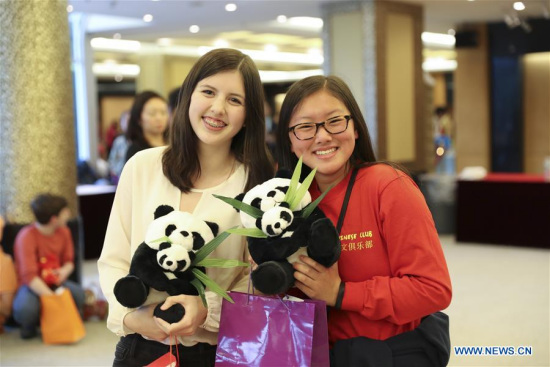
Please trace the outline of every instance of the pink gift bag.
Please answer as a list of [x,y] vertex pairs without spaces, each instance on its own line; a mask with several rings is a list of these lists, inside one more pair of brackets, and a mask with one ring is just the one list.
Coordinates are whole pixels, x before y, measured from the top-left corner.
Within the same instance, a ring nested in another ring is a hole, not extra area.
[[216,366],[230,366],[293,367],[310,366],[329,367],[329,350],[326,305],[323,301],[311,300],[303,300],[251,295],[238,292],[228,292],[234,301],[233,305],[224,299],[222,304],[216,361]]

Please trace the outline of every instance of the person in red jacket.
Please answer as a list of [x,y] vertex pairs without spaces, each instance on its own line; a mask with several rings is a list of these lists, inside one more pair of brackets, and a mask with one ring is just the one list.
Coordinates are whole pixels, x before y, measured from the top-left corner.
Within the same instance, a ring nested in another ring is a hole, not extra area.
[[78,309],[82,310],[84,303],[84,291],[80,285],[67,279],[74,270],[74,246],[70,230],[66,224],[71,215],[66,199],[60,196],[48,194],[40,194],[31,201],[31,208],[37,222],[28,225],[19,231],[15,240],[14,248],[16,268],[20,286],[16,294],[13,304],[13,318],[22,326],[20,331],[22,339],[28,339],[37,335],[37,328],[40,321],[40,296],[54,294],[54,290],[59,286],[63,286],[69,289]]
[[[302,170],[303,177],[316,167],[315,181],[310,188],[313,200],[333,186],[318,207],[337,225],[341,216],[343,221],[340,231],[342,253],[338,263],[327,269],[306,256],[294,265],[297,288],[310,298],[324,300],[330,308],[329,317],[329,337],[331,348],[331,366],[444,366],[448,362],[450,350],[447,316],[437,312],[449,306],[451,299],[451,282],[444,256],[431,214],[423,196],[413,180],[396,164],[377,162],[364,118],[356,101],[347,85],[337,77],[313,76],[294,83],[287,93],[281,109],[278,130],[278,162],[280,167],[293,168],[301,156],[306,167]],[[343,204],[349,186],[350,193],[346,210]]]

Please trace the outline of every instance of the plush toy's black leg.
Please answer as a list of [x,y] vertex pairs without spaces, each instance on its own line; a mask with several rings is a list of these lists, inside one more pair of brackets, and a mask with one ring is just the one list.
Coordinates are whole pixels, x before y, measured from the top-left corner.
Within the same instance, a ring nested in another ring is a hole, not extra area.
[[291,264],[286,261],[268,261],[259,265],[256,270],[252,272],[251,276],[254,287],[261,292],[268,295],[278,294],[287,292],[289,288],[293,286],[294,282],[294,278],[293,276],[294,270]]
[[114,290],[114,294],[119,303],[125,307],[134,308],[141,306],[145,301],[149,293],[149,287],[138,277],[131,275],[126,276],[126,277],[119,279],[115,285]]
[[313,222],[310,228],[308,251],[308,256],[324,266],[328,267],[335,263],[340,256],[341,248],[338,233],[329,218],[322,218]]
[[154,316],[162,319],[171,324],[179,322],[183,318],[185,314],[185,308],[180,304],[175,304],[166,310],[161,310],[162,302],[155,307],[154,312]]

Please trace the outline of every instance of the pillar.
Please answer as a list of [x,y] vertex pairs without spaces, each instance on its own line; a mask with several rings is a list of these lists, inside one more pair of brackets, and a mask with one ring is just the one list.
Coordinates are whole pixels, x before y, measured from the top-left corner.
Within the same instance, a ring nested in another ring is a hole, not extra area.
[[425,88],[422,69],[422,49],[421,34],[423,30],[423,11],[421,6],[387,1],[364,1],[327,4],[323,7],[324,28],[323,37],[325,64],[324,73],[339,76],[347,82],[355,96],[364,114],[378,160],[393,160],[404,165],[412,171],[426,171],[424,131],[429,119],[425,117]]
[[73,92],[70,57],[70,43],[66,0],[27,0],[23,1],[0,1],[0,213],[6,216],[9,221],[26,223],[34,220],[29,204],[33,197],[42,192],[48,192],[66,197],[73,215],[77,215],[75,133],[73,114]]

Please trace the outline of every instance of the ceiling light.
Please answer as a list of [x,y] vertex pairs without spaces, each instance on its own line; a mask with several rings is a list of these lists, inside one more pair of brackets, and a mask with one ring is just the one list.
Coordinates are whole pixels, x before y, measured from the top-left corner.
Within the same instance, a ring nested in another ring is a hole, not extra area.
[[237,10],[237,5],[233,3],[228,3],[227,5],[226,3],[225,10],[228,12],[232,12]]
[[[322,65],[324,61],[323,55],[313,55],[301,53],[283,52],[267,52],[263,50],[238,49],[243,53],[248,55],[255,61],[260,62],[300,64],[301,65]],[[214,48],[211,47],[200,46],[197,53],[201,56]]]
[[161,46],[171,46],[173,44],[173,40],[170,38],[161,38],[157,39],[157,44]]
[[457,60],[452,60],[441,58],[427,58],[422,65],[422,69],[427,72],[446,71],[451,71],[455,70],[457,66]]
[[274,82],[289,82],[300,80],[307,77],[317,75],[323,75],[322,69],[315,69],[311,70],[284,71],[280,71],[268,70],[270,71],[263,70],[259,70],[260,78],[263,83]]
[[267,44],[264,46],[264,50],[267,52],[277,52],[278,50],[277,46],[273,44]]
[[456,32],[455,30],[451,28],[451,30],[450,28],[447,32],[448,35],[455,36]]
[[307,28],[321,29],[323,26],[323,21],[321,18],[309,17],[292,17],[288,19],[288,23],[292,25]]
[[66,9],[68,13],[71,13],[74,9],[72,5],[67,5]]
[[147,22],[151,22],[153,19],[153,15],[149,14],[145,14],[143,17],[143,21]]
[[525,6],[523,2],[519,1],[520,2],[514,2],[513,7],[515,10],[520,11],[524,10],[525,8]]
[[219,48],[225,48],[229,47],[229,42],[225,40],[221,39],[219,39],[214,42],[214,47]]
[[446,34],[440,33],[424,32],[420,35],[425,46],[429,46],[444,47],[448,48],[454,46],[456,41],[454,36]]
[[281,15],[277,16],[277,22],[281,23],[285,23],[287,21],[287,17],[284,15]]
[[93,63],[92,70],[95,76],[115,76],[117,75],[122,76],[134,77],[140,75],[140,66],[135,64],[124,64],[102,63]]
[[189,31],[192,33],[198,33],[200,31],[200,27],[197,25],[193,25],[189,27]]
[[141,47],[140,41],[124,40],[120,39],[98,38],[93,38],[90,42],[92,48],[102,50],[111,50],[123,52],[131,52],[138,51]]

